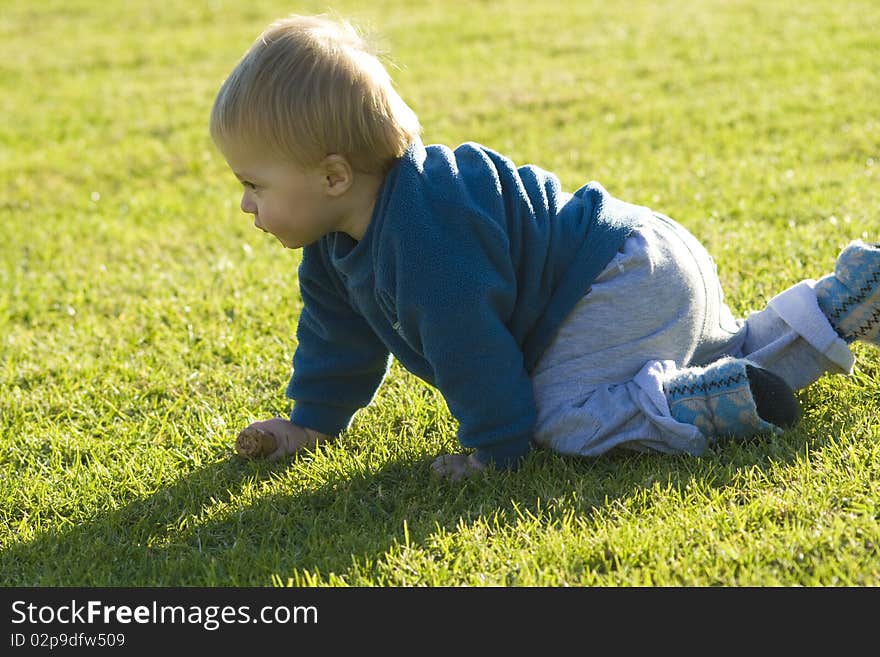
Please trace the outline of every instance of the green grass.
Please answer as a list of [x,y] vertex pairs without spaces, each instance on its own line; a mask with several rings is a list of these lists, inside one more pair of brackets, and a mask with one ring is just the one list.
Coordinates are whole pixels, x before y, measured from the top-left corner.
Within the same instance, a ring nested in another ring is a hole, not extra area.
[[[375,400],[336,443],[287,463],[243,463],[230,452],[237,430],[251,421],[290,411],[284,396],[300,303],[295,272],[300,253],[284,250],[238,211],[238,186],[208,139],[207,118],[214,92],[239,56],[268,22],[293,10],[289,2],[4,1],[0,13],[0,560],[0,584],[60,586],[321,585],[875,586],[880,584],[880,351],[859,345],[854,377],[825,377],[800,394],[805,418],[783,436],[717,449],[701,458],[615,455],[584,461],[535,452],[521,469],[454,485],[431,478],[429,463],[438,454],[456,451],[455,424],[440,395],[395,365]],[[693,230],[714,254],[731,308],[741,316],[791,284],[826,273],[849,238],[880,236],[880,4],[873,0],[724,1],[412,2],[337,2],[332,8],[376,30],[393,57],[398,87],[423,120],[425,143],[474,140],[556,172],[569,190],[595,178],[618,197],[660,209]],[[302,2],[297,12],[323,11],[326,3]]]

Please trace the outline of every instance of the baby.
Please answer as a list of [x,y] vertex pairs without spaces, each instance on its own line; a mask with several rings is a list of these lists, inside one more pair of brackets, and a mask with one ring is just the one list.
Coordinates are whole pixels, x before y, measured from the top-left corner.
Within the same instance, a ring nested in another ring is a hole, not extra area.
[[470,141],[454,149],[421,143],[419,120],[395,90],[386,70],[351,24],[322,17],[294,16],[272,23],[252,45],[218,91],[209,120],[212,138],[244,188],[240,208],[289,249],[303,249],[298,280],[303,302],[287,396],[294,401],[291,416],[254,422],[240,432],[236,444],[239,454],[277,459],[329,440],[347,428],[356,412],[370,403],[386,375],[392,354],[404,368],[439,390],[459,425],[458,440],[468,453],[440,456],[433,463],[435,473],[455,480],[489,468],[515,468],[535,445],[571,455],[596,456],[614,448],[699,455],[713,442],[780,432],[797,421],[801,412],[793,392],[827,373],[851,373],[854,360],[848,345],[857,339],[880,346],[880,247],[854,240],[840,253],[833,273],[797,284],[775,296],[762,311],[736,320],[725,305],[714,263],[699,241],[664,214],[613,197],[596,181],[566,193],[555,175],[535,166],[519,166],[485,146]]

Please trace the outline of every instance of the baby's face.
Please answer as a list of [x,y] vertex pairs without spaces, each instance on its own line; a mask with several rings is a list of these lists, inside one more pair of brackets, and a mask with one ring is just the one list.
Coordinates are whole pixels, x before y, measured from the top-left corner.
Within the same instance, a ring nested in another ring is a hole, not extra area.
[[336,229],[335,221],[326,192],[324,176],[318,168],[310,169],[285,161],[249,145],[223,143],[220,149],[230,167],[243,186],[243,191],[240,206],[243,212],[253,215],[256,227],[275,236],[285,247],[293,249],[308,245]]

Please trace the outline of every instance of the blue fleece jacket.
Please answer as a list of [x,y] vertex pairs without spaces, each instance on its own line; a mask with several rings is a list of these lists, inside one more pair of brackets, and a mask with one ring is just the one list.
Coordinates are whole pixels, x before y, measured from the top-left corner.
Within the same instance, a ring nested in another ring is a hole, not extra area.
[[287,395],[295,401],[291,421],[334,436],[347,427],[356,411],[370,403],[386,374],[392,353],[405,368],[439,390],[459,425],[458,439],[462,446],[476,448],[478,458],[502,468],[514,465],[530,450],[536,411],[529,374],[566,316],[621,246],[642,213],[650,210],[612,198],[599,183],[589,183],[572,194],[562,192],[557,177],[532,165],[517,168],[509,159],[476,143],[465,143],[454,150],[416,140],[388,173],[377,197],[370,225],[359,243],[344,233],[331,233],[304,248],[298,276],[304,305],[297,328],[297,343]]

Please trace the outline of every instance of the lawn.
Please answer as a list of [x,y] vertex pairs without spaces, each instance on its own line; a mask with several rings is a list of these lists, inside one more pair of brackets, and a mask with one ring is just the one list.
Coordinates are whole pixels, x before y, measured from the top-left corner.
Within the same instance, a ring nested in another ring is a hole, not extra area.
[[[586,461],[535,451],[520,470],[452,484],[430,476],[433,457],[457,450],[456,424],[439,394],[395,364],[371,406],[332,444],[284,463],[244,462],[231,451],[237,431],[251,421],[290,412],[285,397],[300,306],[296,270],[301,253],[285,250],[238,211],[239,186],[210,141],[206,125],[213,95],[233,64],[267,23],[288,13],[324,12],[327,2],[4,0],[0,3],[0,538],[1,586],[459,586],[880,586],[880,350],[857,344],[854,377],[826,377],[800,393],[804,419],[782,436],[718,446],[702,457],[614,454]],[[699,235],[715,258],[731,309],[741,317],[798,280],[823,276],[850,238],[880,239],[880,5],[874,0],[740,0],[413,2],[336,2],[331,8],[373,32],[390,57],[399,90],[422,119],[425,143],[482,142],[522,164],[534,163],[557,173],[569,191],[595,179],[618,197],[663,211]]]

